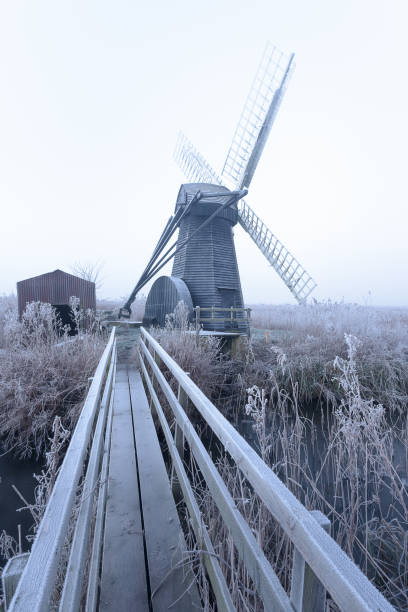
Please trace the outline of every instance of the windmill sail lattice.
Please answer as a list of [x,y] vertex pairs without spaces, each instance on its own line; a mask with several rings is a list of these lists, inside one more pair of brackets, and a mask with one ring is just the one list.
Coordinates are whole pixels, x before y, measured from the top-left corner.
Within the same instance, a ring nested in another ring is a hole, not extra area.
[[272,266],[284,282],[299,303],[303,303],[314,289],[317,284],[296,259],[288,250],[261,220],[244,200],[241,200],[238,206],[239,214],[239,221],[241,225],[248,233]]
[[[303,303],[317,285],[312,278],[295,258],[261,220],[243,198],[238,204],[239,223],[248,233],[299,303]],[[174,156],[176,161],[190,182],[209,182],[225,186],[225,182],[221,179],[195,147],[184,135],[180,134],[177,143]]]
[[252,179],[286,89],[294,64],[294,55],[287,55],[268,42],[238,123],[222,172],[222,176],[232,180],[236,188],[248,187]]

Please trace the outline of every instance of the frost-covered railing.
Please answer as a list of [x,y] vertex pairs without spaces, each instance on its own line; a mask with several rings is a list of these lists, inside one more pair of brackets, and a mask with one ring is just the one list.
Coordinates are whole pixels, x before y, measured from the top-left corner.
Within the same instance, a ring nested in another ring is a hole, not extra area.
[[[7,612],[48,612],[52,605],[62,611],[75,611],[80,609],[80,603],[85,588],[87,611],[96,610],[96,597],[98,582],[98,571],[101,550],[103,517],[106,495],[106,483],[113,399],[113,385],[116,361],[115,327],[113,328],[106,347],[96,370],[75,429],[29,555],[20,555],[9,561],[3,572],[3,584],[5,588]],[[81,484],[80,506],[75,506],[79,484]],[[89,564],[89,580],[84,584],[84,576],[87,564]],[[98,500],[95,520],[93,520],[94,498]],[[91,522],[93,526],[91,540]]]
[[227,308],[214,306],[210,307],[203,307],[197,306],[193,309],[195,314],[195,325],[197,340],[201,331],[202,323],[211,325],[209,327],[221,327],[222,330],[232,332],[240,330],[250,335],[250,318],[251,308],[239,308],[231,307]]
[[[309,512],[296,498],[180,367],[145,329],[141,327],[141,335],[139,351],[142,374],[162,429],[181,491],[190,515],[197,542],[205,552],[204,561],[219,610],[234,610],[230,594],[183,463],[184,450],[187,443],[222,517],[230,532],[239,555],[245,566],[264,605],[265,611],[325,611],[326,590],[342,610],[349,612],[367,611],[386,612],[394,609],[336,543],[325,530],[329,527],[329,521],[319,512]],[[290,596],[286,593],[248,525],[236,505],[218,471],[184,410],[189,399],[220,441],[226,451],[294,545],[291,588]],[[158,397],[159,390],[165,397],[176,423],[173,435]],[[176,396],[159,366],[164,366],[178,387]]]

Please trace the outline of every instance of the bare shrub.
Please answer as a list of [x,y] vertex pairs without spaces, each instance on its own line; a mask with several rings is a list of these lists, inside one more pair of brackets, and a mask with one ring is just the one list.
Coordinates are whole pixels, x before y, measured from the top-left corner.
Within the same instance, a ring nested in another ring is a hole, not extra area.
[[97,290],[101,288],[103,283],[102,272],[105,263],[98,261],[94,263],[77,261],[70,267],[73,274],[83,279],[94,283]]

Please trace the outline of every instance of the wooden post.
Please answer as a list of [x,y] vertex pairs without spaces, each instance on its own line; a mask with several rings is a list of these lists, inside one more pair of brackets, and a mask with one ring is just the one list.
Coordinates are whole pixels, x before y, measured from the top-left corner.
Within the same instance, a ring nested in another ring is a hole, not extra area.
[[[152,383],[154,390],[158,393],[160,389],[160,386],[157,381],[154,371],[152,371],[151,377]],[[162,361],[160,357],[157,353],[153,347],[153,353],[152,351],[153,358],[159,369]],[[151,411],[152,409],[153,401],[151,395],[149,398],[149,405]]]
[[232,322],[233,320],[233,308],[231,305],[230,312],[230,318]]
[[198,306],[197,305],[195,309],[196,315],[196,344],[198,348],[199,342],[200,324],[200,307]]
[[24,553],[15,556],[8,560],[2,574],[2,584],[5,607],[5,611],[7,611],[18,585],[19,581],[29,557],[29,553]]
[[[182,460],[184,457],[184,435],[182,431],[178,425],[176,425],[175,434],[175,440],[176,446]],[[178,388],[178,392],[177,397],[178,401],[184,410],[186,410],[188,405],[188,396],[179,383]]]
[[[291,584],[290,600],[296,612],[325,612],[326,592],[324,587],[312,570],[309,565],[305,562],[298,549],[294,548]],[[319,511],[311,511],[310,513],[326,532],[330,534],[330,520],[323,514]]]
[[[176,422],[175,427],[174,436],[175,444],[181,459],[183,462],[184,456],[184,435],[182,430]],[[173,463],[171,471],[171,484],[173,495],[177,503],[181,500],[182,496],[182,492],[179,484],[177,478]],[[177,397],[178,401],[184,410],[186,410],[188,402],[188,396],[179,383]]]

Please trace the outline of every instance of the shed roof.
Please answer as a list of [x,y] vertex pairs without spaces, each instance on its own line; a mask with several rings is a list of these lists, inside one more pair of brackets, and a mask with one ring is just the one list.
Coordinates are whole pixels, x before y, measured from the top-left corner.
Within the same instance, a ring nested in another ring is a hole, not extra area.
[[71,296],[79,298],[81,307],[95,309],[96,303],[95,283],[81,278],[65,272],[57,268],[56,270],[17,282],[17,289],[19,313],[20,317],[28,302],[39,301],[56,305],[68,304]]

